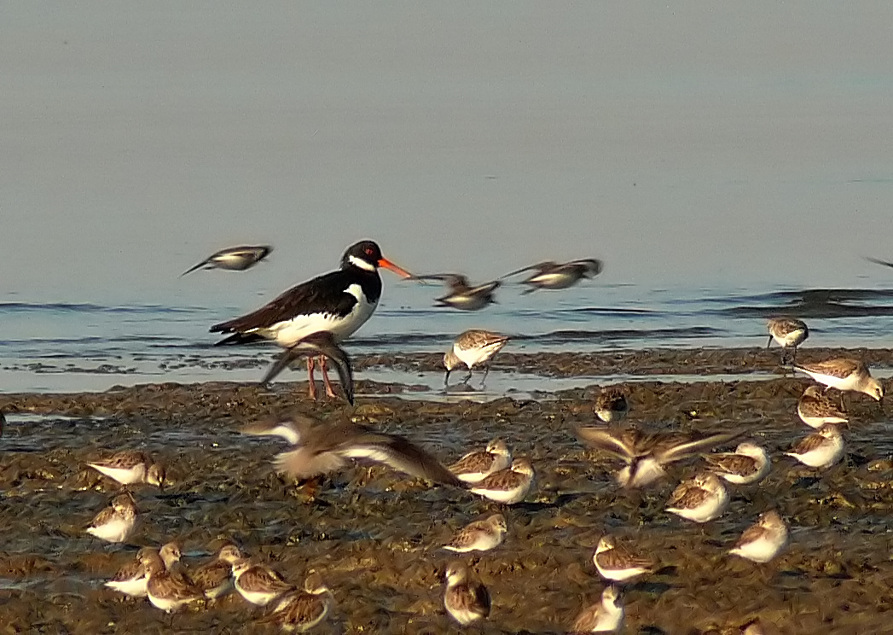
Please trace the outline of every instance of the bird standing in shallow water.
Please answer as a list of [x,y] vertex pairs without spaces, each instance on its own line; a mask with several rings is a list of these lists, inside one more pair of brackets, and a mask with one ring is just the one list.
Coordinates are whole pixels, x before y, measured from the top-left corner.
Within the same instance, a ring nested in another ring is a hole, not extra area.
[[335,363],[345,398],[350,405],[354,405],[354,390],[353,371],[349,356],[341,347],[336,344],[331,334],[327,332],[318,332],[306,337],[284,351],[269,370],[259,384],[266,386],[283,370],[302,357],[323,356],[331,360]]
[[474,366],[484,364],[485,371],[481,382],[482,386],[489,372],[489,362],[508,342],[508,337],[494,332],[478,329],[469,329],[458,336],[444,356],[443,361],[446,371],[443,385],[447,386],[450,372],[462,363],[468,368],[468,374],[462,382],[466,385],[472,376],[472,370]]
[[[265,338],[273,340],[280,346],[287,349],[315,333],[328,332],[337,345],[349,337],[371,317],[380,300],[382,285],[378,272],[379,267],[387,268],[404,277],[412,277],[409,273],[385,258],[376,242],[366,240],[356,243],[347,249],[342,257],[340,269],[317,277],[291,288],[264,306],[249,314],[211,326],[210,331],[233,334],[216,344],[220,345],[243,344]],[[309,395],[313,399],[317,398],[314,376],[314,357],[308,356]],[[332,398],[335,394],[326,372],[326,357],[322,357],[321,370],[327,393]]]

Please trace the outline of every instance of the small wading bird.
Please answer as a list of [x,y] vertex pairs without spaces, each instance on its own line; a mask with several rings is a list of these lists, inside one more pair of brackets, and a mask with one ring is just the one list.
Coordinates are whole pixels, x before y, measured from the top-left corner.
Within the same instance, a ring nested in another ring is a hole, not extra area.
[[456,533],[450,541],[443,548],[454,552],[463,553],[474,551],[488,551],[500,545],[507,530],[506,520],[503,515],[497,513],[486,518],[470,523]]
[[86,531],[92,535],[105,541],[113,543],[119,543],[124,542],[129,538],[136,526],[139,513],[133,498],[130,493],[124,493],[116,496],[109,505],[97,514]]
[[234,578],[234,586],[237,592],[249,603],[259,606],[265,606],[283,594],[294,590],[294,586],[289,583],[277,571],[263,564],[253,564],[249,558],[242,558],[232,562],[232,571]]
[[478,329],[470,329],[459,335],[444,356],[443,361],[446,372],[443,385],[448,385],[449,376],[453,369],[463,363],[469,371],[462,384],[467,384],[472,376],[472,370],[474,366],[484,364],[485,373],[481,381],[482,386],[489,372],[489,362],[508,342],[508,337],[497,333]]
[[673,492],[665,510],[689,520],[700,523],[708,522],[718,517],[725,511],[730,499],[728,492],[720,479],[714,473],[707,472],[696,475],[692,478],[682,482]]
[[872,377],[866,365],[859,360],[846,358],[835,358],[820,362],[805,364],[796,364],[792,367],[810,376],[816,381],[830,388],[834,388],[842,392],[846,391],[861,392],[879,401],[884,397],[884,390],[882,384],[876,379]]
[[[242,344],[266,338],[275,341],[280,347],[288,349],[314,333],[329,332],[335,343],[341,343],[363,325],[371,316],[378,305],[382,290],[382,282],[377,270],[381,267],[388,268],[404,278],[412,277],[409,273],[382,256],[380,248],[375,242],[366,240],[357,243],[348,248],[342,256],[340,269],[317,277],[291,288],[264,306],[247,315],[211,326],[210,332],[232,333],[216,345]],[[308,355],[309,394],[312,399],[317,398],[314,377],[314,357]],[[326,372],[326,357],[322,357],[321,370],[328,397],[336,396]]]
[[597,398],[594,407],[594,411],[597,417],[602,421],[606,423],[618,422],[625,418],[629,411],[629,406],[625,389],[619,386],[612,386],[602,389]]
[[704,455],[703,457],[709,465],[708,469],[732,484],[741,485],[756,483],[766,477],[771,469],[771,461],[767,452],[763,447],[749,442],[745,442],[738,445],[734,453],[721,453]]
[[624,618],[624,607],[619,603],[620,591],[616,586],[610,585],[604,589],[600,601],[584,609],[577,617],[571,632],[575,634],[580,633],[618,633],[622,627]]
[[449,273],[414,276],[411,278],[418,281],[433,280],[439,280],[444,282],[449,290],[448,294],[435,299],[436,306],[443,307],[450,307],[462,310],[472,311],[482,309],[494,302],[493,292],[502,284],[498,280],[474,286],[470,284],[466,275]]
[[449,564],[446,573],[446,587],[444,595],[444,605],[450,616],[462,626],[466,626],[478,620],[489,616],[491,605],[490,595],[486,587],[472,576],[468,567],[462,561],[455,561]]
[[200,268],[211,269],[219,269],[237,271],[243,271],[252,267],[268,256],[274,249],[270,246],[242,246],[223,249],[219,251],[182,273],[181,277]]
[[603,264],[601,260],[593,259],[582,259],[563,263],[558,263],[551,261],[547,261],[525,267],[504,275],[502,279],[527,271],[536,271],[533,275],[521,282],[532,287],[522,292],[525,294],[530,293],[538,289],[564,289],[572,286],[582,279],[597,276],[603,269]]
[[143,452],[134,450],[124,450],[116,453],[107,459],[88,464],[93,469],[125,486],[140,483],[144,483],[163,488],[166,476],[165,468]]
[[495,438],[488,443],[485,450],[471,452],[464,455],[456,462],[450,465],[448,469],[461,480],[467,483],[478,483],[494,472],[510,467],[512,460],[511,453],[502,439]]
[[284,351],[271,367],[260,383],[263,386],[268,386],[277,375],[297,360],[303,357],[323,356],[334,362],[346,399],[350,405],[354,405],[354,387],[352,366],[349,358],[345,351],[335,343],[334,339],[330,332],[318,332],[306,337]]
[[243,429],[246,434],[279,436],[298,448],[277,455],[274,461],[277,470],[295,478],[304,479],[342,469],[351,460],[363,460],[383,464],[409,475],[438,483],[462,487],[463,483],[431,454],[400,436],[381,433],[348,421],[322,423],[303,415],[294,415],[286,419],[270,418],[250,425]]
[[213,558],[195,570],[191,575],[192,580],[208,600],[215,600],[227,594],[232,588],[232,564],[243,557],[237,546],[227,543],[221,547]]
[[516,458],[510,467],[492,473],[482,480],[474,484],[469,488],[471,492],[500,503],[507,505],[512,505],[523,501],[533,484],[535,473],[531,462],[526,458]]
[[771,561],[781,550],[788,541],[788,530],[784,521],[774,509],[762,514],[756,523],[746,530],[729,553],[759,563],[765,563]]
[[819,428],[827,424],[847,424],[849,418],[846,412],[835,404],[833,400],[823,394],[818,386],[813,384],[807,387],[798,402],[798,415],[803,422],[814,428]]
[[180,546],[176,543],[167,543],[158,552],[152,551],[143,555],[142,561],[147,574],[147,595],[152,605],[168,613],[176,611],[190,603],[205,598],[203,593],[182,569],[179,562],[181,555]]
[[312,572],[306,577],[303,590],[296,590],[285,593],[280,597],[271,613],[261,619],[261,623],[276,624],[285,632],[307,632],[322,622],[327,616],[333,603],[332,593],[318,573]]
[[818,469],[826,469],[837,463],[843,456],[845,452],[845,442],[837,424],[826,424],[815,432],[797,442],[791,450],[785,454],[794,458],[801,463],[810,467]]
[[781,364],[784,365],[787,361],[788,350],[791,350],[791,362],[795,361],[797,347],[809,337],[809,331],[806,323],[798,319],[788,318],[770,318],[767,323],[769,334],[767,349],[770,347],[773,340],[777,342],[782,348],[782,355]]
[[744,432],[725,433],[715,434],[694,439],[668,433],[647,433],[636,430],[612,431],[605,428],[589,427],[580,427],[577,431],[578,436],[583,443],[624,460],[625,466],[616,474],[616,480],[622,487],[633,488],[644,487],[665,475],[665,467],[670,464],[690,457],[740,436]]
[[593,557],[593,561],[600,575],[607,580],[618,582],[626,582],[655,570],[655,562],[651,559],[638,556],[617,543],[616,538],[610,535],[605,535],[600,539]]

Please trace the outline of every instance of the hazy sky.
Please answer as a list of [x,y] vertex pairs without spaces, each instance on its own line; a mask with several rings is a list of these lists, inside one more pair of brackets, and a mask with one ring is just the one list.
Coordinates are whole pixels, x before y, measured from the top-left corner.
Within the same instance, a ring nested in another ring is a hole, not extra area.
[[[750,285],[757,284],[865,285],[893,279],[893,271],[862,262],[863,253],[893,259],[893,4],[858,2],[677,2],[299,3],[153,2],[124,5],[94,2],[6,3],[0,27],[0,243],[4,256],[0,299],[216,301],[236,287],[277,290],[335,266],[344,247],[358,238],[375,237],[389,257],[415,271],[460,270],[482,279],[543,258],[603,257],[605,283]],[[180,272],[221,246],[268,241],[277,247],[272,263],[247,275],[176,279]]]

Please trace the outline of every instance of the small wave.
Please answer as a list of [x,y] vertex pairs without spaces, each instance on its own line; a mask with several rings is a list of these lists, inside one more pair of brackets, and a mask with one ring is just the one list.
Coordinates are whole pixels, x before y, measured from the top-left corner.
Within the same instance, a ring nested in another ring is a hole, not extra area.
[[782,315],[788,315],[804,318],[836,318],[874,316],[893,316],[893,290],[861,289],[804,289],[783,291],[745,296],[735,296],[723,298],[705,298],[705,303],[734,304],[723,308],[705,310],[705,313],[738,317],[754,317],[765,318]]
[[106,306],[89,303],[37,303],[15,302],[0,302],[0,312],[16,313],[33,312],[78,313],[148,314],[161,314],[194,313],[198,311],[207,311],[207,309],[184,307],[176,307],[157,305],[113,306]]

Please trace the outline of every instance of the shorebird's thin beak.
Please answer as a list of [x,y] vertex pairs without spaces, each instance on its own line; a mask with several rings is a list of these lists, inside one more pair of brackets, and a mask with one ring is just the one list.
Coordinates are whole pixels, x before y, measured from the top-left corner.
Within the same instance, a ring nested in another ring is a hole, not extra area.
[[378,266],[386,268],[394,272],[400,276],[404,278],[410,278],[414,276],[407,271],[385,258],[383,256],[378,262]]
[[765,348],[769,349],[771,345],[772,340],[772,336],[770,335],[767,343],[767,347]]

